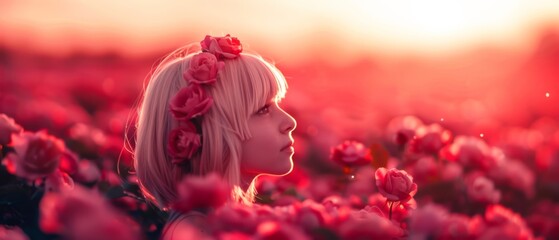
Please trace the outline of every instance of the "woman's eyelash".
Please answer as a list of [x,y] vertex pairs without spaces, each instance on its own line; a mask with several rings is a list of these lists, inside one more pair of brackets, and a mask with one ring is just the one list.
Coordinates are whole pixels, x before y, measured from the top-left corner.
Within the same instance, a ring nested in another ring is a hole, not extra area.
[[269,112],[270,104],[267,104],[261,108],[257,111],[257,114],[265,114]]

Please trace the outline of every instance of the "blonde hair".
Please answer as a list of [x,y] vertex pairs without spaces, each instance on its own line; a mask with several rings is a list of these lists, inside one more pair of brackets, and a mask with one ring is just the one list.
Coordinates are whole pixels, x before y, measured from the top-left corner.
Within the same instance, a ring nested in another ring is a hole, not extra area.
[[249,117],[270,100],[279,100],[284,97],[287,89],[285,78],[277,68],[256,54],[242,54],[237,58],[224,60],[225,66],[218,73],[217,82],[205,88],[208,94],[213,97],[214,103],[210,109],[200,120],[202,145],[200,153],[189,160],[190,165],[184,166],[173,164],[167,150],[168,133],[179,124],[169,112],[169,102],[179,90],[187,85],[181,74],[187,69],[192,56],[198,52],[188,54],[189,49],[185,46],[166,56],[152,73],[138,109],[134,153],[134,165],[140,186],[146,198],[164,210],[176,199],[176,185],[186,174],[203,175],[216,171],[233,187],[232,196],[235,201],[251,204],[254,200],[255,191],[254,180],[246,191],[241,189],[241,143],[251,138],[247,123]]

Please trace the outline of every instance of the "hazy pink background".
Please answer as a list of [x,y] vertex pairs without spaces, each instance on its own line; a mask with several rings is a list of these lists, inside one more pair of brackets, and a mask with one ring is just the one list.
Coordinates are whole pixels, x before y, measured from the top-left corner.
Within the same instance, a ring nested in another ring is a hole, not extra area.
[[[274,62],[288,77],[290,88],[285,104],[299,120],[298,130],[319,136],[321,132],[334,136],[333,142],[343,138],[363,139],[380,134],[391,117],[409,114],[417,115],[426,122],[438,122],[458,133],[481,134],[491,140],[491,131],[504,126],[529,126],[542,119],[556,120],[559,114],[559,1],[326,1],[181,1],[169,2],[139,1],[0,1],[1,94],[20,92],[38,85],[46,86],[40,90],[33,90],[29,97],[57,102],[66,101],[53,88],[63,91],[77,91],[81,102],[99,104],[108,111],[131,107],[153,62],[167,52],[182,45],[198,41],[206,34],[219,35],[229,33],[240,38],[246,50],[255,51]],[[19,113],[6,107],[15,104],[26,105],[4,95],[0,111],[10,111],[16,119]],[[59,114],[64,114],[63,103]]]

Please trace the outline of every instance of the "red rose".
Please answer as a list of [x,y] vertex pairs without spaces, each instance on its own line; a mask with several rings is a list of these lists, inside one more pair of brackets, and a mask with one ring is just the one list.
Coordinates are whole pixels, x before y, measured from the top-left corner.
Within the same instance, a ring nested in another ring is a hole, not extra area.
[[197,151],[201,145],[200,135],[196,133],[196,127],[190,122],[186,122],[186,126],[173,129],[170,133],[168,144],[168,149],[173,159],[173,163],[180,163],[186,160],[191,158]]
[[9,142],[10,144],[11,134],[16,133],[18,133],[22,131],[22,127],[15,123],[15,121],[11,118],[4,114],[0,114],[0,145],[7,145]]
[[192,84],[187,87],[182,88],[175,96],[170,103],[170,108],[172,113],[177,119],[181,120],[188,121],[193,118],[200,116],[206,113],[213,104],[213,99],[208,95],[206,93],[202,87],[196,84]]
[[30,180],[46,176],[54,172],[59,166],[61,156],[65,149],[64,144],[61,140],[49,135],[42,131],[34,133],[25,132],[19,135],[13,135],[13,145],[16,153],[10,153],[4,160],[4,164],[6,165],[9,172],[20,177],[26,178]]
[[183,76],[185,80],[190,83],[204,84],[208,84],[213,83],[216,81],[218,70],[223,67],[224,63],[223,62],[219,62],[214,54],[206,53],[201,53],[192,57],[188,70],[184,71]]
[[177,210],[185,213],[196,209],[200,210],[213,209],[220,207],[227,201],[230,196],[230,186],[225,182],[216,173],[212,173],[204,177],[192,176],[186,176],[177,186],[178,197],[177,201],[172,204],[172,207]]
[[226,36],[222,37],[214,37],[207,35],[204,40],[200,43],[203,50],[204,51],[214,54],[219,58],[221,57],[230,58],[236,58],[242,51],[242,45],[238,39],[227,34]]
[[409,201],[412,197],[417,191],[417,184],[413,183],[413,179],[406,171],[402,170],[392,169],[388,170],[385,168],[378,168],[375,173],[376,185],[380,193],[390,201],[396,201],[405,202]]
[[372,157],[368,148],[367,148],[361,143],[354,141],[345,141],[344,143],[339,145],[331,150],[330,159],[342,165],[347,166],[352,166],[363,165],[367,164],[372,161]]

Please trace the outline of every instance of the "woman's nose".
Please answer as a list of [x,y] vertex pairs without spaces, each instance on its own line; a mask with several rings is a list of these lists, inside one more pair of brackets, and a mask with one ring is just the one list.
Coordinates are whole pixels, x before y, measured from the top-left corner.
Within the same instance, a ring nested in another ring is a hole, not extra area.
[[297,124],[295,119],[289,114],[287,112],[283,111],[284,115],[284,118],[280,127],[281,132],[283,133],[287,133],[293,131],[296,127]]

